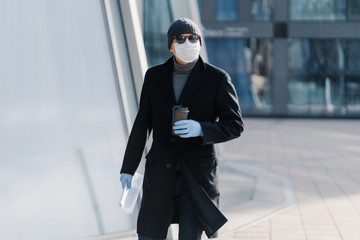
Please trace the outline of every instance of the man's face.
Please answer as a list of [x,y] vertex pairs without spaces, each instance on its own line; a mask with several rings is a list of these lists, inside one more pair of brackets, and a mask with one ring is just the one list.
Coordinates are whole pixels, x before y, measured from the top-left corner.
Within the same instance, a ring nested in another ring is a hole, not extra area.
[[[175,37],[172,41],[171,45],[170,50],[174,55],[176,55],[176,51],[174,45],[175,41],[176,43],[176,39]],[[186,37],[188,37],[195,34],[181,34],[181,36]],[[196,41],[200,41],[199,39]],[[188,38],[187,40],[189,40]],[[201,43],[200,44],[201,46]]]

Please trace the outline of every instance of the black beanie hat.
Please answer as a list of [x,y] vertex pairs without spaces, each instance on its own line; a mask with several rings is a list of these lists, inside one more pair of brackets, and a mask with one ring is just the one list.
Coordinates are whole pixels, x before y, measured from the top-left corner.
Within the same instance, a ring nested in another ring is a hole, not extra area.
[[170,49],[171,45],[173,39],[181,35],[182,34],[195,34],[199,36],[200,36],[200,44],[201,42],[201,33],[199,27],[191,20],[187,18],[179,18],[173,22],[169,28],[167,33],[168,41],[168,49]]

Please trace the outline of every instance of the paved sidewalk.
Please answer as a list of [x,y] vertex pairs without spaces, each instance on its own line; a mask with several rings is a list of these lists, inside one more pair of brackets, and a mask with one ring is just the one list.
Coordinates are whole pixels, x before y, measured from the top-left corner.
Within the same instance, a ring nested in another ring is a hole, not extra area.
[[[220,177],[221,207],[229,221],[220,231],[219,240],[360,240],[360,120],[276,119],[245,119],[245,132],[240,138],[218,146],[223,160],[219,164]],[[108,240],[112,239],[133,240],[137,239],[135,231],[124,233],[112,234],[105,236],[92,238],[88,240]],[[177,239],[175,226],[173,233],[173,239]]]
[[245,132],[241,138],[222,145],[223,153],[232,158],[237,157],[238,161],[286,178],[290,179],[293,184],[297,203],[296,206],[264,220],[246,229],[230,233],[220,239],[266,240],[360,240],[360,120],[320,120],[314,119],[310,120],[296,119],[245,119]]

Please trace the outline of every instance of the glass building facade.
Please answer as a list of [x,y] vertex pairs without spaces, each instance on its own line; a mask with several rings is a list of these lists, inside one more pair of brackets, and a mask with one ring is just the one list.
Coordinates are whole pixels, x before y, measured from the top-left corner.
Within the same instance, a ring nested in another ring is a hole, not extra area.
[[360,73],[360,65],[358,60],[360,56],[360,40],[350,39],[290,39],[288,48],[288,86],[290,95],[289,100],[289,110],[295,113],[307,112],[309,114],[320,114],[333,113],[339,115],[358,115],[360,111],[360,83],[359,79]]
[[305,20],[328,21],[336,21],[359,20],[360,18],[360,10],[359,1],[355,0],[310,0],[302,1],[290,0],[290,20],[297,20],[301,21]]
[[245,116],[257,116],[348,117],[360,117],[360,74],[359,70],[360,34],[356,29],[360,29],[360,2],[356,0],[287,0],[244,0],[232,1],[198,0],[209,59],[209,62],[217,65],[228,71],[236,88],[243,111]]

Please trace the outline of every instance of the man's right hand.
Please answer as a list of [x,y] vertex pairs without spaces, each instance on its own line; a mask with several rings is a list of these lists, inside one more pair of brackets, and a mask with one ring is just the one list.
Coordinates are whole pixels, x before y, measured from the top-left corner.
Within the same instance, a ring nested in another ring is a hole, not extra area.
[[130,189],[131,187],[132,175],[126,173],[122,173],[121,175],[120,173],[120,181],[122,185],[123,190],[125,186],[125,184],[127,184],[127,188]]

